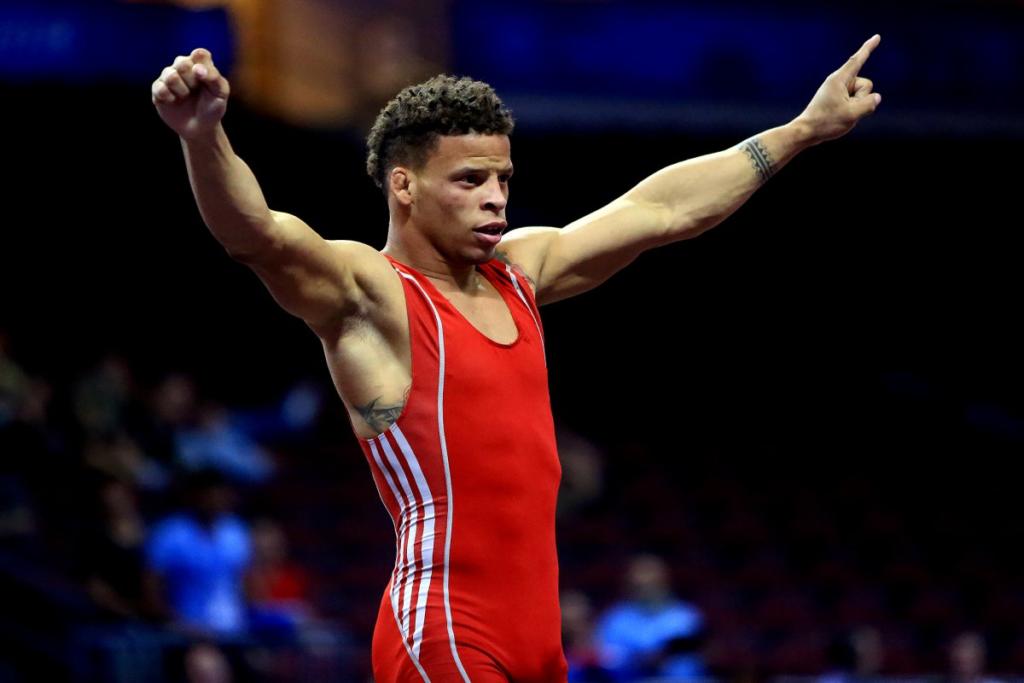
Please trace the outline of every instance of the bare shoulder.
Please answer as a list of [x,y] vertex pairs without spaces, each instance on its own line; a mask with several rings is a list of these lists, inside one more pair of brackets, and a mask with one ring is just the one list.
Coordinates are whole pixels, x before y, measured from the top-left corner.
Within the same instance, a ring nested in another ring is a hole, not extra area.
[[355,290],[359,292],[363,301],[361,316],[376,322],[386,322],[398,315],[404,310],[404,297],[401,281],[390,262],[382,253],[365,243],[349,240],[328,240],[328,247],[339,261],[345,264]]
[[506,233],[496,250],[494,257],[509,265],[519,274],[528,280],[535,294],[540,281],[546,255],[555,236],[561,231],[557,227],[520,227]]
[[346,265],[359,288],[368,295],[382,288],[386,288],[388,284],[397,282],[391,264],[383,254],[369,245],[361,242],[349,240],[328,240],[327,244],[333,255],[340,262]]
[[283,309],[306,322],[318,334],[334,335],[350,319],[371,319],[376,310],[394,300],[394,276],[390,274],[390,264],[384,256],[367,244],[349,240],[326,240],[301,219],[285,212],[271,211],[272,223],[265,228],[266,237],[242,253],[231,254],[239,261],[249,266],[262,280],[274,298]]

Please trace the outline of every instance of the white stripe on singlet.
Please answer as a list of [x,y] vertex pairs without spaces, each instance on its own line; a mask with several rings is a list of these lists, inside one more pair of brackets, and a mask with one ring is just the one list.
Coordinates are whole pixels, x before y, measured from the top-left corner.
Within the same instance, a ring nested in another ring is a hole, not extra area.
[[399,460],[389,442],[382,433],[379,440],[389,463],[397,476],[406,502],[402,517],[405,528],[404,557],[402,576],[399,589],[399,603],[403,637],[408,639],[409,633],[409,614],[411,606],[413,585],[415,572],[415,542],[419,519],[417,499]]
[[[404,646],[409,655],[411,660],[423,679],[425,683],[431,683],[429,678],[418,660],[417,656],[412,651],[402,630],[397,600],[396,579],[400,562],[401,536],[397,522],[392,518],[396,533],[396,554],[395,569],[392,574],[390,594],[392,609],[398,631],[402,637]],[[399,505],[403,506],[402,498],[396,485],[382,461],[374,440],[370,439],[368,443],[377,466],[383,475]],[[380,500],[384,503],[383,495]],[[400,511],[400,518],[404,516]]]
[[425,476],[412,448],[396,423],[392,427],[395,440],[404,456],[418,488],[423,510],[421,540],[421,575],[414,616],[413,637],[413,654],[419,655],[423,634],[427,601],[432,572],[434,541],[434,530],[435,514],[433,498]]
[[450,552],[453,512],[453,499],[451,479],[444,425],[444,385],[445,363],[444,331],[441,319],[433,302],[416,278],[396,267],[396,271],[414,285],[427,302],[434,316],[437,326],[439,357],[439,367],[437,397],[437,415],[440,446],[444,466],[447,501],[447,518],[445,544],[443,582],[443,594],[449,642],[454,661],[464,682],[470,683],[457,651],[452,623],[449,588],[449,574]]

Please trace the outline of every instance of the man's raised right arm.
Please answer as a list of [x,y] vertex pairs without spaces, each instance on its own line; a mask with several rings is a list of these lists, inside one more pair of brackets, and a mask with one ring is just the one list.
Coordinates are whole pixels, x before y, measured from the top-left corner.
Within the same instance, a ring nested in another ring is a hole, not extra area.
[[370,302],[367,293],[371,279],[388,268],[385,258],[366,244],[350,241],[327,241],[297,217],[270,209],[250,168],[233,150],[221,124],[229,93],[228,82],[217,70],[208,51],[200,48],[177,58],[152,85],[152,99],[162,119],[181,139],[191,186],[205,224],[233,258],[253,268],[282,308],[302,319],[321,336],[335,330],[344,318],[363,313]]

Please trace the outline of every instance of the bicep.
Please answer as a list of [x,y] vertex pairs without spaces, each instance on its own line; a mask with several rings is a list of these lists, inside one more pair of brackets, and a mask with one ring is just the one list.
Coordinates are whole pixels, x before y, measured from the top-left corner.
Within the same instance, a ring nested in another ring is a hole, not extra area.
[[366,305],[368,283],[387,267],[385,258],[371,247],[358,242],[342,240],[330,241],[324,239],[303,221],[287,213],[272,212],[274,219],[274,238],[267,248],[243,260],[260,278],[281,307],[304,321],[316,331],[325,329],[349,315],[359,313]]
[[508,231],[496,251],[496,257],[500,260],[511,265],[517,272],[526,278],[535,296],[539,290],[538,285],[541,275],[545,258],[551,242],[557,235],[560,229],[552,227],[523,227]]
[[662,243],[670,220],[656,206],[623,197],[555,232],[547,243],[537,282],[537,299],[540,304],[552,303],[587,291],[602,283],[634,260],[644,251]]

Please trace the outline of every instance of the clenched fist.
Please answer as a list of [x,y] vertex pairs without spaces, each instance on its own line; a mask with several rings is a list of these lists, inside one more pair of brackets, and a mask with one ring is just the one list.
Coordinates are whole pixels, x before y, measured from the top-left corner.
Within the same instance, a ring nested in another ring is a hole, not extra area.
[[197,48],[187,56],[178,56],[171,66],[166,67],[152,85],[152,100],[162,120],[182,138],[191,139],[204,135],[215,129],[225,113],[230,89],[228,81],[222,76],[214,65],[211,53],[204,48]]

